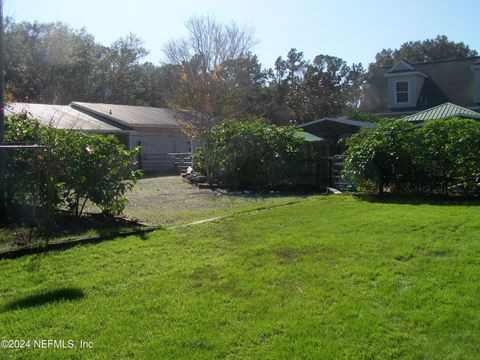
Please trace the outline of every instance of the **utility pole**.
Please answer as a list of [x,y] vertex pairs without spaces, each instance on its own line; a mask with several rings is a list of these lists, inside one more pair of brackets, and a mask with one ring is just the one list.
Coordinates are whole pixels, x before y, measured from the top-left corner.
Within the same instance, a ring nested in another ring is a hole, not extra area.
[[[0,146],[5,142],[4,133],[4,129],[5,125],[4,120],[4,49],[3,42],[4,32],[3,9],[3,0],[0,0]],[[4,183],[6,163],[6,151],[0,148],[0,221],[4,218],[5,214],[5,194]]]
[[[0,0],[0,144],[4,143],[4,54],[4,50],[3,41],[4,33],[3,10],[3,0]],[[3,184],[3,176],[0,180]]]

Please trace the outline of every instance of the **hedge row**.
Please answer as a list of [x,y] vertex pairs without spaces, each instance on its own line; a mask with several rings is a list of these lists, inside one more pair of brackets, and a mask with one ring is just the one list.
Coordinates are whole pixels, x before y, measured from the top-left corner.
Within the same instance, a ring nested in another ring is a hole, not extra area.
[[365,129],[346,140],[347,147],[345,165],[346,172],[355,174],[360,181],[364,189],[377,189],[381,194],[386,187],[393,191],[409,193],[435,193],[475,195],[480,193],[480,122],[473,120],[456,118],[448,120],[433,120],[420,127],[414,127],[411,123],[400,121],[390,121],[379,123],[375,129]]
[[206,140],[205,146],[194,154],[194,164],[196,169],[208,175],[210,181],[223,187],[233,189],[251,189],[260,190],[276,188],[288,185],[290,176],[298,172],[302,165],[302,150],[305,144],[304,139],[298,135],[298,130],[293,126],[277,126],[258,121],[245,122],[231,121],[225,121],[215,126]]

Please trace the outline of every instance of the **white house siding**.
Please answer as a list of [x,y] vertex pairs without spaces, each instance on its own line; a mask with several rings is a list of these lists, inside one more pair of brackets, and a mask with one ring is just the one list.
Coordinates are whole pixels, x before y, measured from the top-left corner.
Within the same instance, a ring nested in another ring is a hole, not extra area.
[[191,151],[191,142],[189,138],[182,134],[180,130],[153,130],[137,131],[130,135],[130,148],[132,149],[137,146],[141,146],[141,167],[145,172],[166,173],[172,173],[176,171],[173,159],[170,153],[183,153]]

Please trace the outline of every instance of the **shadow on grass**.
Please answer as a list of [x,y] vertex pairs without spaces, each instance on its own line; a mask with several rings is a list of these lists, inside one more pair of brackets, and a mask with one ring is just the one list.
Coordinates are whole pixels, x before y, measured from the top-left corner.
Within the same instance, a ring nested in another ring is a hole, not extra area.
[[49,229],[48,236],[43,235],[47,238],[56,238],[77,236],[81,236],[90,232],[91,235],[106,236],[115,235],[125,231],[137,229],[144,227],[136,221],[115,217],[106,217],[99,214],[87,214],[79,218],[68,215],[61,215],[56,218],[55,225],[53,228]]
[[0,224],[0,245],[12,248],[19,246],[26,246],[31,245],[40,246],[42,242],[62,241],[82,237],[110,237],[119,236],[123,233],[137,230],[144,229],[144,225],[136,221],[124,218],[114,217],[110,218],[97,214],[86,214],[80,217],[76,217],[63,213],[59,213],[56,217],[54,223],[47,228],[40,228],[29,226],[19,223]]
[[468,197],[452,195],[453,196],[439,195],[436,194],[432,195],[422,195],[400,194],[386,194],[382,195],[374,194],[358,194],[354,195],[357,199],[373,203],[415,205],[425,205],[448,206],[480,206],[480,197]]
[[10,302],[6,304],[3,308],[3,312],[8,311],[20,309],[30,308],[40,306],[51,303],[55,303],[65,301],[71,301],[78,300],[84,297],[83,291],[77,288],[63,288],[55,290],[28,296]]

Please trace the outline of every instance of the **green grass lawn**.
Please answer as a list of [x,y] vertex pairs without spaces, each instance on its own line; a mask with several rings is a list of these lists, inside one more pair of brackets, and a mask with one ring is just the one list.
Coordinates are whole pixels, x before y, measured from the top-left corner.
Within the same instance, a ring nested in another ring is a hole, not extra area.
[[94,349],[36,349],[22,350],[0,349],[0,358],[37,359],[73,358],[118,359],[132,358],[151,359],[221,359],[477,359],[480,352],[480,207],[466,204],[369,202],[350,197],[313,197],[300,203],[259,212],[239,215],[216,222],[178,230],[158,231],[142,238],[133,237],[12,260],[0,260],[0,338],[5,339],[55,339],[93,341]]

